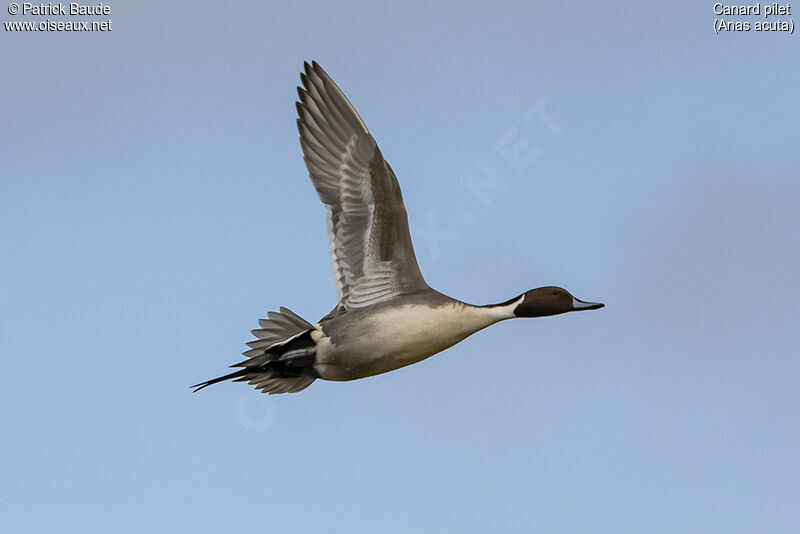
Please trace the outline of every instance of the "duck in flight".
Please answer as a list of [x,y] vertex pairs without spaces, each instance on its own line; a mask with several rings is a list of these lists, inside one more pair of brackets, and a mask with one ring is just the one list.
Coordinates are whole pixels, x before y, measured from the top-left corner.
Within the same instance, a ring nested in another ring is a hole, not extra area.
[[472,334],[502,320],[520,317],[543,317],[575,311],[603,308],[603,303],[583,302],[560,287],[540,287],[498,304],[480,306],[468,304],[439,293],[426,284],[415,257],[399,183],[366,126],[348,99],[323,69],[315,61],[301,73],[302,87],[298,87],[297,122],[304,159],[312,182],[327,210],[327,224],[331,261],[339,298],[336,308],[314,325],[284,307],[259,321],[260,328],[251,331],[257,339],[248,343],[245,360],[232,366],[237,371],[192,386],[196,391],[225,380],[244,381],[269,394],[299,392],[316,380],[349,381],[388,372],[425,359],[456,344]]

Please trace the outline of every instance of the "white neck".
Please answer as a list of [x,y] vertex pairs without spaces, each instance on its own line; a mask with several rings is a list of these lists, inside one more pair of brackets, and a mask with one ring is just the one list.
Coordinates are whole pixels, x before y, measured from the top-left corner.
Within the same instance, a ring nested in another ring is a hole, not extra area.
[[489,324],[516,317],[514,310],[521,304],[524,299],[524,294],[518,298],[505,305],[499,305],[485,306],[478,307],[487,318],[492,320]]
[[498,322],[516,317],[514,311],[524,298],[524,294],[508,304],[500,305],[478,306],[460,303],[455,306],[460,317],[459,320],[461,328],[472,333],[487,327]]

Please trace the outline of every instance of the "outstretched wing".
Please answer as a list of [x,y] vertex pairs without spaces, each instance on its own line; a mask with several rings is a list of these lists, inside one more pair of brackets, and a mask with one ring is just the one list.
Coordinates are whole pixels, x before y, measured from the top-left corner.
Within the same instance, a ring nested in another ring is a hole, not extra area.
[[297,104],[300,141],[310,177],[322,201],[328,207],[327,218],[330,255],[339,297],[339,306],[346,309],[366,306],[403,294],[427,288],[418,266],[410,237],[406,212],[397,180],[363,121],[342,92],[318,63],[305,64],[305,73],[300,75],[303,87],[297,87],[300,100]]

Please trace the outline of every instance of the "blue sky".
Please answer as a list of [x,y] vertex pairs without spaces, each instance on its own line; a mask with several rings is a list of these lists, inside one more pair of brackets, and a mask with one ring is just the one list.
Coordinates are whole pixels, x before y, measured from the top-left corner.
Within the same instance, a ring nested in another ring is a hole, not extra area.
[[[7,532],[174,532],[178,531],[672,533],[796,532],[800,527],[800,405],[797,310],[800,293],[800,178],[796,164],[800,132],[798,36],[781,33],[714,34],[712,2],[437,3],[411,2],[378,7],[374,2],[237,3],[111,2],[111,33],[0,32],[2,139],[0,301],[0,521]],[[473,304],[502,301],[538,285],[561,284],[580,298],[606,302],[602,311],[499,324],[416,366],[354,383],[317,383],[298,395],[264,396],[241,384],[226,384],[192,395],[187,385],[215,376],[237,359],[259,318],[282,304],[313,322],[334,307],[336,296],[327,258],[324,213],[303,166],[295,124],[295,86],[304,60],[318,59],[357,107],[401,181],[420,267],[432,287]]]

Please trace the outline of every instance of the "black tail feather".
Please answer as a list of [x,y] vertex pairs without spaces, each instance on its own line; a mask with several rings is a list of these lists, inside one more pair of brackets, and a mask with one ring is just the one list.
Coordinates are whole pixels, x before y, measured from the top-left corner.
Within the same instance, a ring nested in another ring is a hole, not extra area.
[[[260,339],[247,344],[253,347],[244,353],[249,358],[229,367],[240,368],[226,375],[196,384],[190,387],[196,392],[215,384],[228,380],[236,382],[248,382],[265,393],[297,392],[309,386],[318,376],[313,366],[315,361],[316,345],[311,336],[312,325],[285,308],[281,308],[281,313],[269,312],[269,319],[258,321],[262,328],[252,332]],[[258,345],[254,347],[251,343]]]
[[232,373],[210,380],[196,384],[189,387],[194,388],[194,392],[197,392],[211,385],[231,379],[242,377],[246,379],[245,375],[254,371],[251,369],[242,369]]

